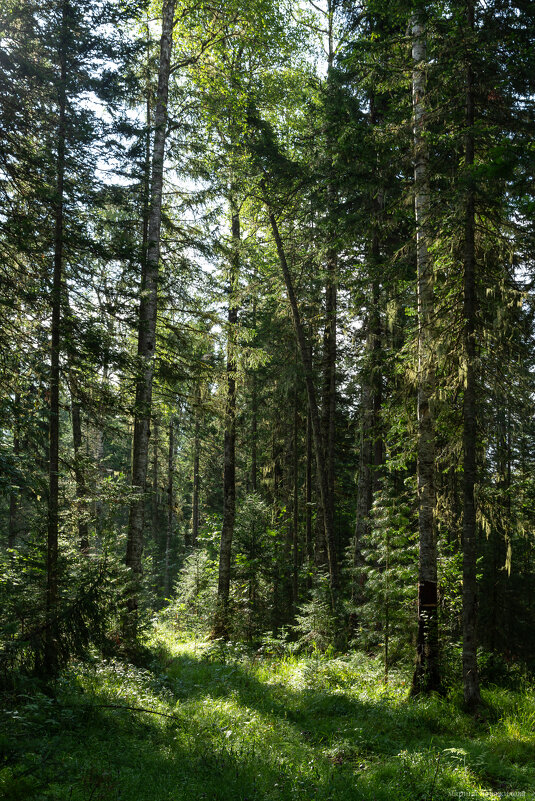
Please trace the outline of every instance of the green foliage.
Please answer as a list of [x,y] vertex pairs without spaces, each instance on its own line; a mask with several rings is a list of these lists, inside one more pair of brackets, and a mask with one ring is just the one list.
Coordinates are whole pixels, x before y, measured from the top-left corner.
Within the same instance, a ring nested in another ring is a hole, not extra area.
[[217,602],[217,574],[218,562],[210,552],[213,548],[217,535],[217,531],[210,535],[205,533],[201,541],[212,546],[209,551],[202,547],[197,548],[185,558],[183,566],[178,576],[175,594],[171,604],[165,609],[164,618],[172,620],[178,630],[202,636],[207,634],[212,624]]
[[384,688],[381,662],[359,654],[336,658],[291,655],[262,657],[252,650],[196,641],[179,642],[171,628],[160,628],[153,637],[149,665],[141,668],[113,660],[71,664],[56,683],[53,698],[36,682],[27,682],[3,696],[4,722],[0,744],[3,761],[0,776],[2,798],[35,801],[87,801],[88,796],[106,801],[158,801],[207,797],[219,801],[253,798],[259,801],[327,801],[334,796],[341,801],[414,801],[419,798],[440,801],[459,796],[480,799],[529,797],[535,777],[533,763],[535,701],[531,691],[484,690],[486,708],[483,719],[467,716],[455,699],[432,698],[407,701],[407,674],[392,672],[390,687]]
[[237,511],[233,544],[233,577],[230,601],[231,610],[230,623],[233,638],[250,641],[257,639],[269,627],[270,583],[275,555],[270,552],[273,543],[268,525],[270,512],[267,504],[259,495],[251,493],[246,496]]
[[[64,666],[73,656],[84,657],[94,648],[109,652],[116,650],[119,644],[116,634],[120,610],[120,601],[125,582],[124,567],[114,559],[103,559],[100,563],[83,565],[65,565],[63,576],[69,575],[70,583],[68,592],[64,590],[55,619],[56,642],[59,663]],[[25,574],[29,568],[23,557],[15,557],[4,569],[4,581],[0,598],[6,613],[0,631],[0,676],[7,685],[11,684],[13,672],[22,671],[40,673],[43,667],[46,632],[45,612],[42,599],[43,571],[35,570],[30,584]]]
[[341,645],[340,619],[332,609],[332,600],[330,596],[328,575],[320,573],[315,578],[315,583],[311,593],[311,599],[301,606],[296,616],[295,630],[298,636],[298,645],[308,652],[332,652],[333,648]]
[[[355,607],[356,629],[353,644],[357,647],[373,652],[381,647],[385,664],[385,672],[400,659],[409,659],[412,652],[415,633],[415,616],[417,564],[417,529],[414,510],[407,495],[407,489],[399,487],[399,479],[389,477],[384,480],[383,488],[376,493],[371,518],[368,537],[360,544],[362,564],[351,569],[356,586],[362,587],[358,594],[363,600]],[[395,492],[393,487],[398,484]]]

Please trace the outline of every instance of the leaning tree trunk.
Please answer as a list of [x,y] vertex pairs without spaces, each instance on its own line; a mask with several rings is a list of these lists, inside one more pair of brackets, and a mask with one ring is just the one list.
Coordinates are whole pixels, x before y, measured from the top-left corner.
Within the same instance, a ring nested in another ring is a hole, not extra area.
[[238,310],[236,296],[240,257],[239,251],[240,243],[240,219],[235,197],[231,196],[231,228],[233,253],[230,262],[228,292],[227,385],[224,444],[223,509],[223,516],[220,546],[217,606],[212,634],[214,638],[228,638],[228,607],[230,588],[231,560],[231,551],[234,532],[236,501],[236,482],[235,478],[236,468],[235,448],[236,434],[236,327],[238,319]]
[[430,192],[429,185],[429,159],[426,138],[426,26],[418,15],[412,21],[413,45],[412,49],[413,67],[412,81],[413,107],[415,208],[417,247],[418,337],[418,465],[417,470],[419,513],[418,623],[416,663],[412,686],[412,694],[438,690],[440,685],[438,649],[437,556],[434,526],[434,429],[430,406],[433,389],[432,346],[432,327],[434,300],[433,269],[428,247],[429,239]]
[[[463,624],[463,683],[465,704],[472,709],[480,702],[477,656],[477,589],[476,566],[477,554],[476,531],[476,513],[474,493],[476,478],[476,388],[475,365],[476,352],[475,343],[476,293],[475,234],[475,190],[473,177],[471,173],[474,162],[474,81],[470,58],[468,54],[465,73],[465,121],[466,125],[465,146],[466,194],[463,266],[464,270],[464,343],[466,358],[466,373],[463,406]],[[467,29],[471,34],[474,29],[474,4],[469,0],[467,7]]]
[[[321,505],[323,509],[330,509],[329,488],[329,477],[324,458],[324,447],[320,416],[313,376],[313,369],[310,349],[307,342],[287,261],[282,241],[274,213],[264,192],[264,201],[267,207],[269,220],[273,233],[292,314],[293,322],[301,359],[305,374],[305,379],[312,432],[312,438],[316,462]],[[327,551],[331,592],[333,609],[336,607],[339,582],[339,569],[335,541],[333,519],[328,515],[324,515],[325,538]]]
[[132,486],[135,493],[131,503],[127,538],[126,563],[129,573],[129,579],[126,596],[126,609],[123,621],[123,635],[128,646],[134,646],[137,640],[138,618],[138,600],[141,584],[145,495],[147,474],[156,332],[157,298],[164,158],[167,127],[167,107],[175,0],[164,0],[162,12],[162,29],[158,86],[154,123],[155,128],[153,150],[147,252],[142,265],[141,295],[139,309],[138,351],[139,371],[136,383],[135,416],[132,463]]

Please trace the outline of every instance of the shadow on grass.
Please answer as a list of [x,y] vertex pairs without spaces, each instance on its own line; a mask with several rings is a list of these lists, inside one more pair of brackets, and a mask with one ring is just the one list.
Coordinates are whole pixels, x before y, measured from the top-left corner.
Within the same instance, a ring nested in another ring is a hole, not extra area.
[[493,790],[505,791],[518,788],[521,793],[535,781],[535,738],[520,743],[502,729],[499,733],[484,720],[475,720],[453,703],[436,696],[412,701],[385,697],[372,700],[364,700],[344,691],[306,688],[292,689],[282,684],[265,684],[254,675],[254,667],[236,662],[226,664],[209,657],[185,655],[172,657],[167,654],[168,685],[177,699],[190,703],[194,700],[234,698],[242,708],[252,708],[267,718],[282,721],[318,755],[327,753],[331,762],[340,767],[347,763],[355,770],[361,758],[372,761],[383,758],[395,758],[421,754],[427,761],[443,758],[453,769],[467,771]]
[[[0,797],[15,799],[90,801],[177,801],[203,799],[211,801],[351,801],[445,801],[464,793],[464,798],[483,798],[473,790],[478,781],[501,796],[530,799],[527,789],[533,781],[534,740],[524,743],[524,751],[514,751],[514,740],[503,727],[490,738],[489,729],[475,723],[452,704],[437,698],[413,702],[384,698],[357,697],[348,690],[287,686],[272,670],[269,684],[258,677],[268,672],[258,664],[235,661],[225,663],[207,655],[186,653],[175,656],[160,647],[148,670],[119,667],[111,682],[112,667],[79,674],[82,692],[67,682],[59,704],[63,717],[47,710],[33,729],[21,719],[12,722],[21,767],[3,782],[0,770]],[[46,753],[53,755],[41,761],[41,784],[17,790],[17,775],[22,779],[29,752]],[[122,709],[104,708],[108,704],[160,709],[173,718]]]

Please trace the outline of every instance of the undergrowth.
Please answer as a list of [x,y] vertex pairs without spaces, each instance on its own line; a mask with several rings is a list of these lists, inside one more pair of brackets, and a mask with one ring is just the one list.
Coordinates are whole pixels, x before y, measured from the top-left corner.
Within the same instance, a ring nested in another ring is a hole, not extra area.
[[407,675],[394,673],[385,687],[381,663],[361,654],[338,656],[260,653],[219,642],[179,641],[171,630],[157,627],[152,636],[147,661],[143,669],[114,660],[73,663],[51,689],[22,676],[5,695],[1,735],[0,797],[12,801],[173,801],[200,799],[215,801],[441,801],[454,798],[532,801],[535,797],[535,695],[532,689],[516,691],[490,687],[484,690],[485,712],[475,718],[464,714],[459,697],[407,700]]

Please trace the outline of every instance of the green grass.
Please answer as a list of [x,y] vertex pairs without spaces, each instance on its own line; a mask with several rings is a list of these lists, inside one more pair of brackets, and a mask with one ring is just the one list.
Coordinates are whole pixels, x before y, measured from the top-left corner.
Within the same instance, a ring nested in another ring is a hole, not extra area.
[[443,801],[456,798],[535,801],[535,693],[485,689],[486,712],[476,719],[462,713],[458,699],[431,698],[407,701],[407,676],[395,674],[387,688],[381,682],[379,664],[359,654],[339,658],[259,657],[233,646],[179,641],[170,630],[158,629],[151,643],[153,659],[145,670],[113,661],[73,665],[60,679],[53,698],[40,692],[38,685],[27,682],[5,698],[1,738],[0,796],[11,801],[175,801],[203,799],[210,801],[402,801]]

